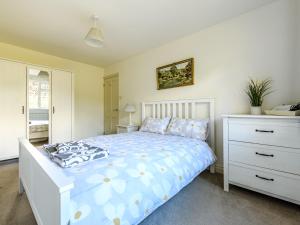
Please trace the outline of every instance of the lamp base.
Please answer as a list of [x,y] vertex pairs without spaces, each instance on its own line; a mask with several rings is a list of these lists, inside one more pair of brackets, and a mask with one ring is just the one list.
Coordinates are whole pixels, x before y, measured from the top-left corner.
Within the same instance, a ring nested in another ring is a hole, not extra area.
[[131,112],[129,112],[129,126],[132,126],[133,125],[131,119]]

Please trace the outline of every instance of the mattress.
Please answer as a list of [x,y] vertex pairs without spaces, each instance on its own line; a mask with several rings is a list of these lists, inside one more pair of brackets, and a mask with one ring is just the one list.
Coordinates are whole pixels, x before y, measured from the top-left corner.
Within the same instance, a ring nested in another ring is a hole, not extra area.
[[65,175],[73,179],[75,187],[71,192],[71,218],[70,223],[80,225],[94,225],[123,224],[121,225],[137,224],[140,222],[158,207],[166,202],[215,161],[215,156],[213,152],[206,143],[199,140],[183,137],[142,132],[133,132],[114,135],[108,135],[89,138],[84,141],[88,144],[108,149],[110,153],[109,158],[97,160],[81,166],[67,169],[60,168]]
[[29,129],[30,133],[34,133],[39,132],[48,131],[48,121],[42,120],[32,120],[31,122],[30,120]]
[[31,120],[29,126],[29,139],[34,139],[47,138],[49,136],[48,129],[48,120]]

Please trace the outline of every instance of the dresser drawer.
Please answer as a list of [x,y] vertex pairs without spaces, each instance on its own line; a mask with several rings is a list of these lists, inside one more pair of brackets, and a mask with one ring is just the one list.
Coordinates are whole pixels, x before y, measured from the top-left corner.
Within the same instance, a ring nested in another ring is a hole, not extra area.
[[246,164],[265,168],[272,169],[279,171],[291,173],[300,175],[300,149],[294,149],[281,147],[269,146],[254,144],[231,141],[229,143],[229,161],[242,163]]
[[254,143],[270,145],[287,147],[294,148],[300,148],[300,123],[274,122],[270,121],[250,120],[244,121],[246,120],[234,120],[229,123],[228,131],[229,133],[229,140],[237,141]]
[[248,167],[243,167],[232,164],[229,164],[229,181],[234,184],[238,184],[259,190],[266,192],[284,197],[293,200],[300,201],[300,193],[299,189],[300,185],[300,181],[299,176],[294,175],[294,176],[278,172],[271,171],[264,169],[259,169]]

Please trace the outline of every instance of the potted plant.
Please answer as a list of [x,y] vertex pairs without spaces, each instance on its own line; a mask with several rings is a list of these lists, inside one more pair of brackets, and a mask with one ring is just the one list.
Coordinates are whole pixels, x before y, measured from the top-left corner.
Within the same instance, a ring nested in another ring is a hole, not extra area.
[[271,90],[271,86],[272,80],[270,79],[258,80],[250,79],[249,83],[246,90],[246,94],[248,95],[251,106],[251,114],[254,115],[261,115],[262,113],[262,109],[261,107],[265,96],[266,96],[272,92]]

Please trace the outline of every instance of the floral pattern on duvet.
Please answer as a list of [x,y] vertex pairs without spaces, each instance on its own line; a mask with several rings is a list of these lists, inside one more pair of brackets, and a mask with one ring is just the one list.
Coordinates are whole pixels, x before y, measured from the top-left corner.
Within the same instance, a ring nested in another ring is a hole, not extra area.
[[85,142],[93,146],[109,149],[110,153],[109,158],[98,161],[94,161],[86,165],[62,170],[66,175],[74,179],[75,188],[71,192],[71,224],[86,225],[130,225],[139,223],[158,207],[167,201],[189,183],[201,172],[215,161],[215,157],[213,153],[206,143],[199,140],[176,136],[164,135],[142,132],[135,132],[123,134],[102,136],[86,139]]

